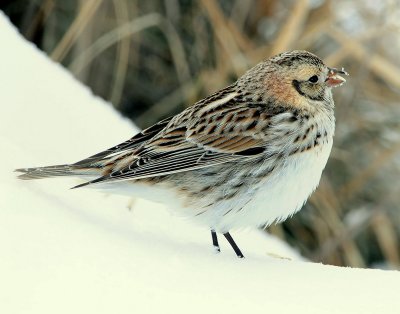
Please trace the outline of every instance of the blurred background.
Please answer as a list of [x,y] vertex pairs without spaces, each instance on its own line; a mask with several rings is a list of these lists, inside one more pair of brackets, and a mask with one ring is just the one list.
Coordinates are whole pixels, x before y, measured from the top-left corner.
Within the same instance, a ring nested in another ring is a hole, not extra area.
[[70,71],[79,80],[91,88],[94,93],[111,102],[114,107],[140,127],[146,127],[160,119],[177,113],[203,97],[231,83],[246,70],[260,61],[280,52],[295,49],[304,49],[319,55],[330,67],[344,67],[350,74],[347,83],[334,91],[336,107],[337,129],[333,151],[320,185],[303,210],[285,223],[270,227],[266,231],[282,238],[311,260],[336,265],[393,269],[400,269],[400,2],[396,0],[370,1],[278,0],[154,0],[150,1],[130,0],[9,0],[2,0],[0,7],[25,37]]

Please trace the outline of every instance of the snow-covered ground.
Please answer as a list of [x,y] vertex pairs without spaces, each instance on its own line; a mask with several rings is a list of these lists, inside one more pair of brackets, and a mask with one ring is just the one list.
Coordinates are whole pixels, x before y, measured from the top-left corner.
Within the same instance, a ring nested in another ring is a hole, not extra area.
[[[256,230],[239,232],[232,234],[246,256],[244,260],[237,259],[225,240],[221,238],[222,252],[216,255],[212,250],[209,231],[170,215],[162,206],[141,200],[132,200],[119,196],[105,195],[90,189],[68,190],[79,181],[72,179],[54,179],[34,181],[17,181],[13,168],[56,164],[76,161],[131,137],[135,131],[134,127],[102,100],[94,96],[59,65],[53,63],[33,46],[25,41],[9,23],[5,16],[0,14],[0,138],[1,142],[0,189],[0,313],[250,313],[400,313],[400,272],[343,268],[305,262],[283,243]],[[286,256],[291,259],[282,259],[272,255]]]

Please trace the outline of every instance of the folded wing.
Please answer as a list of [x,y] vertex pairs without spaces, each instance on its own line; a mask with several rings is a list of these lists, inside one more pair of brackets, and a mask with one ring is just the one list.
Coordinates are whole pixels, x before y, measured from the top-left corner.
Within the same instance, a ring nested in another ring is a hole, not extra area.
[[[268,126],[269,115],[261,114],[262,107],[241,105],[234,99],[230,101],[213,106],[207,112],[207,106],[198,107],[194,106],[188,109],[168,122],[166,127],[143,145],[133,150],[124,150],[118,156],[118,160],[113,161],[114,165],[113,169],[103,176],[95,180],[82,184],[77,187],[100,182],[104,183],[119,180],[134,180],[149,177],[160,176],[212,166],[223,163],[258,157],[265,152],[267,141],[266,130]],[[188,115],[191,119],[186,119]]]

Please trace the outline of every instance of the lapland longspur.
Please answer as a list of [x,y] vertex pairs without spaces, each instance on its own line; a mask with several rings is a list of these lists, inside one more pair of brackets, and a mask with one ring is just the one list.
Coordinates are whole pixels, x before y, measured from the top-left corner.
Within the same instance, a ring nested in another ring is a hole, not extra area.
[[34,168],[17,169],[21,179],[34,179],[59,176],[74,176],[91,179],[73,188],[91,186],[117,193],[125,193],[166,203],[175,211],[186,217],[190,217],[211,229],[213,243],[219,252],[217,232],[224,235],[240,258],[244,256],[228,232],[232,229],[251,226],[265,226],[284,220],[298,211],[317,186],[331,150],[335,127],[334,106],[331,89],[346,82],[340,74],[348,75],[345,71],[327,67],[317,56],[305,51],[293,51],[280,54],[260,63],[248,71],[233,84],[196,103],[179,114],[161,121],[122,143],[73,164]]

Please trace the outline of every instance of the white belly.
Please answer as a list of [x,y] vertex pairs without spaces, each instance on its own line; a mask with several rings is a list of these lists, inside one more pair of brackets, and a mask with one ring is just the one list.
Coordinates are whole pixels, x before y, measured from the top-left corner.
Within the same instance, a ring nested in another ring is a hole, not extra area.
[[218,215],[219,221],[212,222],[217,230],[226,231],[237,228],[241,228],[251,226],[263,226],[282,221],[299,211],[319,183],[323,169],[324,169],[332,147],[332,139],[317,151],[310,151],[301,153],[293,156],[287,160],[286,164],[282,169],[271,174],[266,181],[259,186],[258,191],[246,205],[239,211],[231,211],[225,215]]

